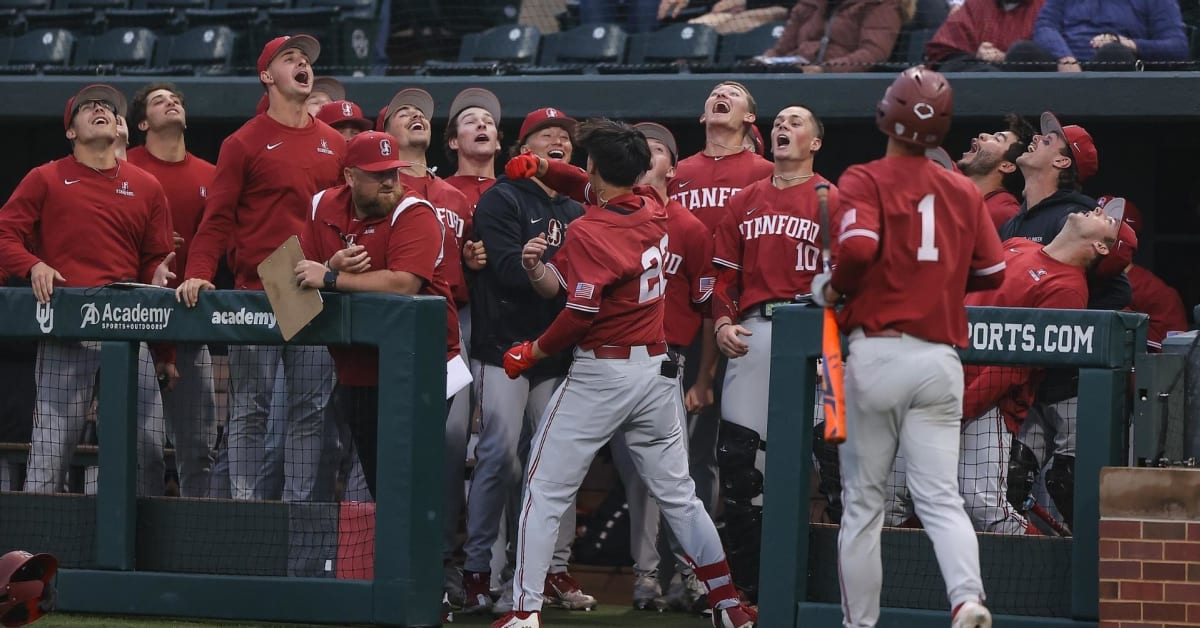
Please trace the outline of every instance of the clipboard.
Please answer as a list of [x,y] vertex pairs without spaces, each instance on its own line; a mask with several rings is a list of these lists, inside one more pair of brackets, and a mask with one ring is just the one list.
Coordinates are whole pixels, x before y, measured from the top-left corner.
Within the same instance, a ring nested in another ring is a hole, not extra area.
[[297,236],[293,235],[258,265],[257,269],[284,341],[288,341],[323,311],[323,300],[318,290],[301,287],[296,280],[295,269],[296,265],[305,258]]

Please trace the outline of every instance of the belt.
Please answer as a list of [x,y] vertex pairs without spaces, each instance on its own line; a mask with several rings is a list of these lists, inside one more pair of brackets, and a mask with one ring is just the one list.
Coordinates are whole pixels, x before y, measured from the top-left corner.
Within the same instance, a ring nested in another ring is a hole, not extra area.
[[749,313],[751,315],[756,315],[769,319],[773,317],[773,313],[776,308],[780,306],[794,304],[794,301],[780,300],[773,300],[760,303],[752,307]]
[[[621,346],[603,345],[592,350],[593,356],[597,359],[630,359],[633,347],[625,346]],[[667,345],[665,341],[660,341],[655,343],[644,345],[648,355],[652,357],[662,355],[667,352]]]
[[873,338],[885,337],[888,338],[898,338],[902,336],[902,332],[894,329],[886,329],[875,331],[865,330],[864,328],[863,333],[864,337]]

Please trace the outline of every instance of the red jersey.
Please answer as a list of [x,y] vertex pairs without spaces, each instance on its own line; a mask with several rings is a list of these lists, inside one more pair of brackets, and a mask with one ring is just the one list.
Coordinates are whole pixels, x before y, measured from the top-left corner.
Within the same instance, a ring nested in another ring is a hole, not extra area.
[[[1043,245],[1024,238],[1012,238],[1003,243],[1006,266],[1003,283],[996,289],[971,293],[965,296],[965,304],[970,306],[1017,307],[1052,309],[1083,309],[1087,307],[1088,291],[1085,269],[1059,261],[1046,254]],[[964,420],[975,418],[1005,399],[1002,413],[1010,430],[1016,432],[1025,415],[1024,411],[1032,403],[1042,370],[1027,367],[964,365]],[[1002,342],[1031,342],[1026,338],[1006,338]]]
[[181,162],[169,162],[156,158],[143,145],[127,151],[127,160],[155,176],[163,187],[170,209],[174,231],[184,238],[171,267],[177,276],[167,285],[174,287],[182,283],[184,270],[187,266],[188,253],[203,215],[204,204],[208,189],[214,179],[215,165],[188,153]]
[[1169,331],[1184,331],[1188,330],[1185,308],[1178,292],[1168,285],[1146,268],[1133,264],[1126,272],[1132,286],[1133,296],[1129,309],[1135,312],[1144,313],[1150,317],[1147,344],[1151,351],[1161,351],[1163,340]]
[[860,327],[867,331],[896,330],[933,342],[966,347],[967,324],[963,301],[968,288],[983,289],[998,286],[1004,277],[1005,264],[999,239],[978,191],[968,178],[945,170],[922,155],[889,157],[848,168],[839,181],[839,208],[835,231],[836,265],[831,284],[849,298],[838,316],[839,325],[847,331]]
[[589,329],[577,345],[586,350],[605,345],[620,346],[648,345],[664,340],[664,261],[669,245],[666,211],[653,189],[637,187],[637,194],[625,195],[609,200],[604,208],[588,204],[584,215],[573,222],[564,243],[547,267],[556,274],[566,294],[566,308],[595,315]]
[[669,243],[664,265],[666,280],[664,325],[667,343],[674,346],[690,346],[701,326],[702,318],[701,305],[709,301],[715,287],[716,273],[712,265],[713,251],[713,239],[709,231],[701,221],[672,199],[665,205]]
[[676,174],[668,183],[668,195],[699,218],[711,232],[715,231],[725,213],[723,209],[730,198],[749,185],[773,174],[773,164],[751,151],[744,151],[739,153],[722,157],[713,157],[698,153],[682,160],[676,165]]
[[984,198],[986,208],[997,231],[1020,211],[1020,204],[1017,198],[1005,189],[991,191]]
[[[811,279],[822,270],[821,253],[820,215],[814,185],[828,180],[817,174],[804,183],[784,189],[775,188],[770,178],[760,180],[747,187],[730,202],[726,216],[716,230],[713,263],[738,272],[723,273],[718,281],[722,284],[730,277],[737,277],[738,284],[731,293],[730,286],[718,285],[718,295],[739,294],[737,314],[739,318],[761,303],[778,300],[793,301],[797,295],[810,293]],[[830,207],[837,207],[837,189],[831,186],[829,193]]]
[[453,295],[455,304],[460,307],[465,306],[469,301],[469,295],[465,279],[461,253],[465,240],[470,239],[474,207],[463,194],[443,180],[427,172],[425,177],[417,177],[401,172],[400,179],[406,189],[411,190],[431,203],[436,209],[439,218],[445,226],[444,233],[444,263],[447,269],[447,276]]
[[[441,245],[443,229],[432,205],[415,196],[405,196],[394,211],[385,216],[360,219],[354,213],[349,186],[345,185],[322,191],[313,197],[311,216],[302,246],[309,260],[324,261],[350,243],[364,246],[372,262],[372,269],[408,272],[422,279],[424,283],[418,294],[445,297],[447,301],[447,357],[453,357],[459,354],[459,336],[457,315],[447,283],[439,270],[443,255]],[[329,346],[329,350],[337,368],[339,383],[351,386],[378,386],[378,358],[375,348]]]
[[463,194],[467,199],[473,213],[474,209],[483,193],[494,185],[497,180],[494,178],[482,177],[471,175],[454,175],[444,179],[445,182],[449,184]]
[[36,167],[26,175],[0,210],[0,267],[14,277],[27,277],[32,267],[41,260],[64,276],[66,287],[96,287],[119,281],[150,282],[157,266],[173,249],[171,216],[162,186],[150,173],[120,159],[112,170],[98,171],[78,162],[72,155]]
[[256,267],[285,240],[304,231],[312,196],[321,190],[338,185],[341,181],[341,166],[347,143],[344,137],[324,123],[310,118],[310,124],[302,128],[286,127],[264,113],[256,116],[223,141],[213,182],[208,191],[204,215],[191,247],[184,278],[213,279],[221,253],[227,252],[235,278],[235,288],[262,290],[262,285]]

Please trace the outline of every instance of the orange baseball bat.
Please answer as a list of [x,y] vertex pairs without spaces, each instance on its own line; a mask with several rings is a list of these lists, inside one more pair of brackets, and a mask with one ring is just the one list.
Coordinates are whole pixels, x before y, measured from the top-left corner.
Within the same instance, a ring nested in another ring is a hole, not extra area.
[[[825,441],[835,445],[845,442],[846,436],[844,383],[844,367],[841,348],[840,334],[833,307],[826,307],[824,312],[822,346],[822,369],[823,381],[822,385],[825,426]],[[828,201],[829,183],[819,183],[814,187],[818,198],[823,246],[822,257],[824,272],[831,272],[831,263]]]

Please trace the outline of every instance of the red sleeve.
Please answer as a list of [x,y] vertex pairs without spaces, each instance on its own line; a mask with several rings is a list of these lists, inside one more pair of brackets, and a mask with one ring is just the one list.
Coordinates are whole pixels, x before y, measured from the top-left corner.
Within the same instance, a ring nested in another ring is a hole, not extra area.
[[588,203],[596,199],[588,199],[588,178],[585,171],[568,163],[555,160],[547,160],[547,172],[538,178],[552,189],[581,203]]
[[718,267],[717,272],[716,286],[712,303],[712,320],[718,320],[727,316],[735,323],[738,319],[738,298],[740,294],[740,271],[725,267]]
[[160,184],[152,179],[156,192],[155,196],[151,203],[151,212],[142,236],[139,254],[139,281],[146,283],[151,283],[157,267],[173,249],[173,235],[172,219],[165,195]]
[[432,280],[439,258],[442,254],[442,236],[441,225],[433,208],[425,203],[414,203],[403,209],[398,209],[392,217],[392,226],[388,242],[387,265],[388,270],[408,272],[422,279],[427,283]]
[[961,9],[950,14],[926,46],[926,55],[929,61],[939,62],[954,54],[966,54],[974,56],[979,46],[977,39],[977,29],[972,27],[973,9],[971,3],[966,3]]
[[1011,194],[1005,191],[1002,191],[993,193],[984,200],[993,224],[998,232],[1003,225],[1020,212],[1020,205],[1016,198]]
[[561,311],[544,333],[536,340],[540,349],[547,354],[554,355],[572,346],[576,345],[584,338],[591,327],[594,320],[594,314],[569,308]]
[[32,266],[39,262],[39,258],[31,253],[27,243],[33,242],[33,235],[41,218],[42,208],[47,190],[44,178],[40,175],[41,167],[31,171],[24,177],[0,211],[0,267],[12,277],[26,278]]
[[701,225],[697,224],[695,229],[689,229],[687,233],[687,240],[683,246],[685,250],[684,259],[684,273],[689,282],[692,302],[696,304],[706,303],[710,298],[716,285],[716,271],[712,262],[714,254],[714,245],[713,238],[708,235]]
[[746,196],[739,194],[730,199],[727,206],[729,210],[723,214],[714,231],[711,261],[716,266],[742,271],[742,240],[739,234],[738,227],[735,216],[742,216],[744,212],[738,199]]
[[222,144],[213,180],[207,194],[203,217],[192,244],[189,254],[188,267],[184,274],[184,279],[193,277],[210,280],[215,276],[218,260],[226,249],[235,224],[235,210],[242,192],[247,161],[247,156],[243,147],[236,137],[229,137]]
[[978,369],[976,376],[969,380],[964,390],[963,405],[963,421],[970,420],[978,417],[997,404],[1000,399],[1010,393],[1013,388],[1020,388],[1029,381],[1034,371],[1028,367],[998,366],[986,366]]
[[604,291],[617,279],[616,274],[604,264],[603,260],[607,259],[607,252],[603,250],[594,251],[590,235],[577,222],[568,233],[566,241],[555,258],[563,251],[567,251],[570,261],[570,272],[559,276],[567,283],[565,287],[567,295],[566,308],[592,313],[598,313]]
[[838,210],[834,213],[839,217],[838,224],[833,227],[831,255],[838,260],[830,282],[837,292],[845,294],[855,292],[861,280],[876,257],[880,239],[880,217],[881,209],[877,204],[878,194],[875,190],[875,182],[863,168],[851,167],[842,176],[838,183]]
[[992,223],[981,196],[977,193],[972,195],[977,216],[975,232],[976,237],[967,285],[967,291],[995,289],[1003,282],[1005,264],[1002,246],[996,229],[992,228]]

